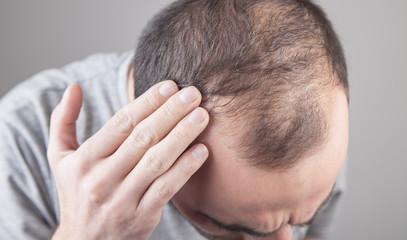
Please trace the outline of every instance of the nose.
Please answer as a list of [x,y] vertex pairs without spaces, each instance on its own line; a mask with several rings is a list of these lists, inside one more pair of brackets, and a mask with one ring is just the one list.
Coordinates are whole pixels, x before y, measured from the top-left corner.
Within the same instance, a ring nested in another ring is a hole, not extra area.
[[276,232],[273,235],[264,237],[255,237],[247,234],[243,234],[243,240],[292,240],[292,230],[290,226],[288,224],[282,227]]
[[273,240],[292,240],[292,230],[290,225],[287,224],[284,226],[272,236],[276,238],[271,239]]

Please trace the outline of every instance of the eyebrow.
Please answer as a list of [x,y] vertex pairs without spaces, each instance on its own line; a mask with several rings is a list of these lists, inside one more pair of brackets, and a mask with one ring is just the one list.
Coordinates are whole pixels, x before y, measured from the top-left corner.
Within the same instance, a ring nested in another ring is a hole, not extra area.
[[[202,212],[198,211],[198,212],[211,222],[218,227],[229,231],[236,232],[242,232],[246,233],[255,237],[264,237],[272,235],[280,229],[281,227],[271,232],[260,232],[251,228],[250,227],[238,224],[226,224]],[[335,183],[327,197],[324,200],[319,206],[311,218],[303,223],[292,225],[290,226],[297,227],[307,227],[311,225],[318,217],[320,213],[329,202],[333,194],[336,183]]]

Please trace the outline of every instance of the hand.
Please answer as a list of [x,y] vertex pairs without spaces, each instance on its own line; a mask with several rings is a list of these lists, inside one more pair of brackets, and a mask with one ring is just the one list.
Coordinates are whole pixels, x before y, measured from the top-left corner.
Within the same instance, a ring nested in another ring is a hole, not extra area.
[[202,164],[208,156],[208,149],[202,144],[197,144],[185,151],[192,142],[205,128],[209,119],[208,113],[199,106],[202,97],[196,88],[189,87],[179,91],[175,83],[171,81],[164,81],[154,86],[141,96],[122,109],[100,130],[79,147],[77,142],[75,121],[78,117],[82,101],[82,93],[79,85],[73,84],[66,91],[62,100],[51,116],[50,137],[48,153],[49,162],[55,178],[60,205],[60,223],[52,239],[147,239],[158,224],[164,206]]

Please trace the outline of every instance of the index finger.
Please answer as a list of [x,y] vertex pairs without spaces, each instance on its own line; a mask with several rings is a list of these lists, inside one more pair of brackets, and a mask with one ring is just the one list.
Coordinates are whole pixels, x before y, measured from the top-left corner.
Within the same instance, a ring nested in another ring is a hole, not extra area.
[[92,137],[87,140],[78,150],[82,152],[90,154],[94,159],[110,156],[122,143],[130,134],[136,125],[155,111],[171,96],[178,91],[177,85],[172,80],[166,80],[153,86],[142,95],[120,110]]

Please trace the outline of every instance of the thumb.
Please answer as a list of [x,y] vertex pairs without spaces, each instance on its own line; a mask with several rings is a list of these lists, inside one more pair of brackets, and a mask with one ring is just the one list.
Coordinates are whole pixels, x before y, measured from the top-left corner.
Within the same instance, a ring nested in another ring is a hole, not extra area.
[[55,156],[60,156],[78,148],[78,143],[76,137],[76,121],[79,115],[82,104],[82,90],[78,84],[72,84],[66,89],[61,101],[52,113],[50,127],[50,135],[48,151],[48,155]]

